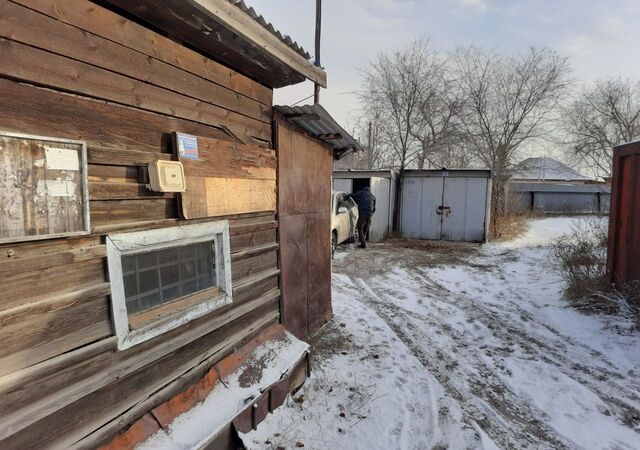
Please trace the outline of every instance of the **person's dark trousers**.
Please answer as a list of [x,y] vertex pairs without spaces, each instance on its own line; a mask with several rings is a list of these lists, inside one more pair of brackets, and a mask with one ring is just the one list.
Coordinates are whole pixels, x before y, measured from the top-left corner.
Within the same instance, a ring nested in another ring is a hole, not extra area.
[[368,216],[363,217],[359,217],[357,223],[358,234],[360,243],[360,247],[365,248],[366,246],[366,237],[370,229],[372,217]]

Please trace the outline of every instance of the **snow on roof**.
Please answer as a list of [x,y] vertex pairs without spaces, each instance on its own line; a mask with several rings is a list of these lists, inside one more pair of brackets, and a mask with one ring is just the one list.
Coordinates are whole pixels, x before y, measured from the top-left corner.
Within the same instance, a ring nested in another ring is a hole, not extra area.
[[552,158],[544,157],[530,158],[526,159],[519,164],[513,172],[512,178],[526,180],[556,180],[571,181],[578,180],[582,181],[591,180],[590,178],[580,173],[568,166]]
[[519,163],[512,172],[511,180],[538,180],[542,181],[546,180],[565,181],[588,181],[592,179],[581,174],[570,167],[554,159],[545,157],[539,157],[535,158],[529,158]]

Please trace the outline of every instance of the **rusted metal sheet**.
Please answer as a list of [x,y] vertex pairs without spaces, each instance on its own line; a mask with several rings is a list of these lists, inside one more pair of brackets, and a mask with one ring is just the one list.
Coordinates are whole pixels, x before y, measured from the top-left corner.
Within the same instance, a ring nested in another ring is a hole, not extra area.
[[125,432],[119,435],[106,445],[99,447],[99,450],[132,450],[161,429],[160,425],[151,413],[147,413],[143,417],[139,419]]
[[[266,329],[219,362],[198,381],[168,400],[157,406],[151,411],[136,421],[127,429],[99,449],[104,450],[131,450],[161,429],[168,430],[175,419],[206,399],[222,380],[237,371],[242,372],[237,379],[253,380],[255,375],[263,373],[264,367],[257,363],[256,349],[267,342],[280,340],[285,342],[289,339],[282,325],[276,324]],[[303,352],[298,360],[289,362],[288,370],[274,383],[264,387],[260,394],[235,416],[231,422],[236,431],[247,432],[256,428],[258,424],[264,420],[266,416],[284,403],[288,394],[299,388],[309,374],[304,368],[309,366],[309,352]],[[225,425],[216,435],[211,436],[207,443],[198,448],[238,448],[235,431]]]
[[269,409],[269,405],[270,389],[261,395],[254,403],[252,407],[253,421],[253,425],[254,429],[266,418],[270,411]]
[[[167,401],[154,408],[151,412],[153,416],[163,429],[168,429],[171,423],[175,418],[189,410],[204,400],[215,387],[219,381],[220,377],[216,368],[211,368],[204,377],[184,391]],[[230,355],[227,359],[232,357]]]
[[609,227],[608,260],[607,267],[609,276],[612,283],[619,287],[628,282],[640,279],[640,223],[638,219],[640,215],[640,141],[619,146],[614,149],[614,156],[611,192],[611,205]]
[[330,214],[328,210],[326,214],[308,215],[306,223],[308,259],[307,266],[308,273],[307,278],[308,285],[307,290],[307,307],[308,327],[314,324],[313,328],[317,328],[316,322],[323,319],[332,311],[331,304],[331,267],[329,263],[331,256],[331,244],[328,238],[331,232],[330,223]]
[[297,337],[302,337],[306,334],[307,320],[307,253],[305,219],[304,215],[282,216],[279,224],[280,246],[281,288],[281,315],[283,325]]
[[280,382],[273,386],[273,387],[269,392],[269,411],[272,412],[274,411],[284,403],[290,391],[289,386],[289,376],[283,378]]
[[330,146],[309,136],[283,120],[277,120],[276,125],[276,145],[278,153],[278,201],[281,280],[281,313],[284,326],[299,338],[309,334],[310,327],[315,328],[318,322],[331,316],[331,270],[330,223],[331,179],[333,159],[333,151]]

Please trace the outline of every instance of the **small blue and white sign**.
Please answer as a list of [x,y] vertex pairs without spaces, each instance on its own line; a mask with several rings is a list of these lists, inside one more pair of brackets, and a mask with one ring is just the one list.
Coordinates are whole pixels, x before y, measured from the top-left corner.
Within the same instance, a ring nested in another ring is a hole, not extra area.
[[181,158],[195,159],[199,159],[199,155],[197,137],[192,135],[176,132],[176,139],[178,151],[178,156]]

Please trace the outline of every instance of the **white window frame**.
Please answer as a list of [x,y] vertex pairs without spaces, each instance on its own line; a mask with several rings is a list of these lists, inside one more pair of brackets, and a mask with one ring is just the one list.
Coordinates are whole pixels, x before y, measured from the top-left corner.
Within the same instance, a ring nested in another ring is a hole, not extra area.
[[[181,326],[232,302],[231,264],[228,220],[219,221],[140,231],[119,233],[110,235],[106,238],[109,275],[111,286],[111,303],[112,319],[118,343],[118,349],[123,350]],[[131,329],[127,312],[122,265],[122,256],[184,246],[206,241],[214,241],[215,249],[216,284],[219,294],[211,298],[135,329]]]

